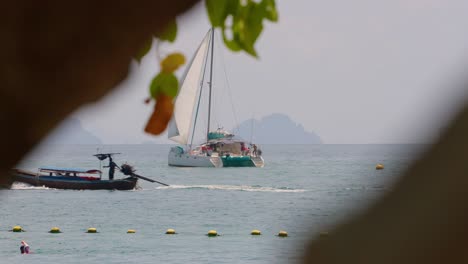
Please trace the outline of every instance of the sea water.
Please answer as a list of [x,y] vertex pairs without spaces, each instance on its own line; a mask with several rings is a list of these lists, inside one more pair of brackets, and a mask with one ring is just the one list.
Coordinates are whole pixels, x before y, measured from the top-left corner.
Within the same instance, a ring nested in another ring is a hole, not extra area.
[[[262,168],[180,168],[167,166],[167,155],[171,145],[111,145],[97,146],[81,145],[77,146],[43,146],[26,157],[17,167],[35,171],[42,166],[76,167],[94,169],[100,166],[98,159],[92,156],[98,152],[120,152],[113,159],[118,164],[128,163],[136,168],[138,174],[169,184],[169,187],[140,180],[138,189],[129,191],[87,190],[80,191],[51,189],[43,187],[31,187],[24,184],[14,184],[11,190],[1,191],[0,240],[0,263],[254,263],[293,263],[301,257],[308,240],[321,232],[326,232],[335,224],[359,212],[390,189],[400,173],[404,171],[416,157],[423,147],[414,145],[264,145],[262,149],[266,166]],[[21,255],[19,249],[21,239],[30,243],[32,254]],[[218,231],[219,237],[206,237],[207,232],[213,229]],[[47,232],[55,225],[64,233],[52,234]],[[26,232],[8,232],[16,225],[20,225]],[[281,229],[287,231],[289,236],[285,238],[276,236]],[[165,231],[171,227],[179,234],[166,236]],[[262,235],[252,237],[250,233],[254,229],[260,230]],[[97,228],[98,233],[90,234],[85,232],[90,227]],[[384,164],[385,170],[374,170],[377,163]],[[126,234],[128,229],[136,229],[136,234]]]

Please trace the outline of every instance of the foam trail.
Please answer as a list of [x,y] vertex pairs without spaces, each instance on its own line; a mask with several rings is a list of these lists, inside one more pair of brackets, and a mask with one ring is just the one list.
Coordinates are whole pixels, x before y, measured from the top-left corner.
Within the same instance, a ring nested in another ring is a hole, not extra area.
[[290,193],[295,193],[304,192],[307,190],[301,189],[293,189],[284,187],[280,188],[268,187],[257,186],[237,185],[169,185],[171,186],[158,187],[154,188],[160,190],[179,189],[200,189],[215,190],[238,191],[262,192],[269,192]]
[[44,186],[34,186],[24,183],[18,182],[14,182],[11,187],[12,190],[45,190],[52,189]]

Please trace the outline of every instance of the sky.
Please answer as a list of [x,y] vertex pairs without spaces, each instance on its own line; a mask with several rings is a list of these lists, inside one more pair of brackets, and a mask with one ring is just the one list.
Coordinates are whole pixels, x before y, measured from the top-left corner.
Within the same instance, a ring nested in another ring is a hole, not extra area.
[[[468,62],[468,15],[468,1],[446,0],[312,0],[276,0],[280,18],[278,23],[265,22],[263,32],[256,44],[259,59],[240,53],[219,49],[228,80],[236,117],[217,121],[227,128],[234,127],[238,123],[253,117],[258,119],[273,113],[284,113],[296,122],[302,124],[306,130],[316,132],[327,144],[426,143],[436,137],[447,124],[465,99],[466,91],[461,84],[466,76],[463,71]],[[159,137],[146,135],[143,129],[153,107],[142,103],[147,96],[149,83],[159,69],[154,47],[139,65],[134,61],[130,66],[130,75],[115,91],[96,103],[84,106],[71,115],[81,120],[83,127],[109,144],[136,144],[144,142],[168,143],[166,134]],[[181,50],[188,58],[192,55],[209,28],[209,21],[202,3],[178,18],[178,35],[175,44],[162,44],[159,51],[163,54]],[[223,67],[215,67],[214,74],[223,76],[215,78],[214,85],[224,83]]]

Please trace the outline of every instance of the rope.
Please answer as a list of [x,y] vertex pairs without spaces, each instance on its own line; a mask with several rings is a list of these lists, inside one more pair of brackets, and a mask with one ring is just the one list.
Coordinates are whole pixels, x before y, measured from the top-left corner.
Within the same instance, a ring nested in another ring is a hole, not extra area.
[[[222,51],[221,49],[218,53],[222,54],[220,55],[223,67],[223,70],[225,78],[226,85],[230,101],[232,110],[233,112],[236,130],[238,130],[239,126],[238,117],[237,119],[236,111],[234,106],[232,94],[229,83],[227,72],[226,70],[224,56]],[[221,41],[219,38],[219,36],[216,36],[218,41],[221,42]],[[233,132],[234,134],[234,131]]]

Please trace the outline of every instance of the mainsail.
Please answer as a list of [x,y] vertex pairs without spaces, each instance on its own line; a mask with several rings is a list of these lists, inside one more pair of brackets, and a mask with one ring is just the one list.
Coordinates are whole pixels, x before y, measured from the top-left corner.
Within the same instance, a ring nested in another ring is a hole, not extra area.
[[211,29],[206,35],[191,60],[183,76],[181,85],[176,100],[174,114],[168,129],[168,138],[181,144],[187,144],[188,142],[192,122],[192,118],[195,106],[198,90],[201,85],[200,81],[201,79],[205,61],[209,47]]

